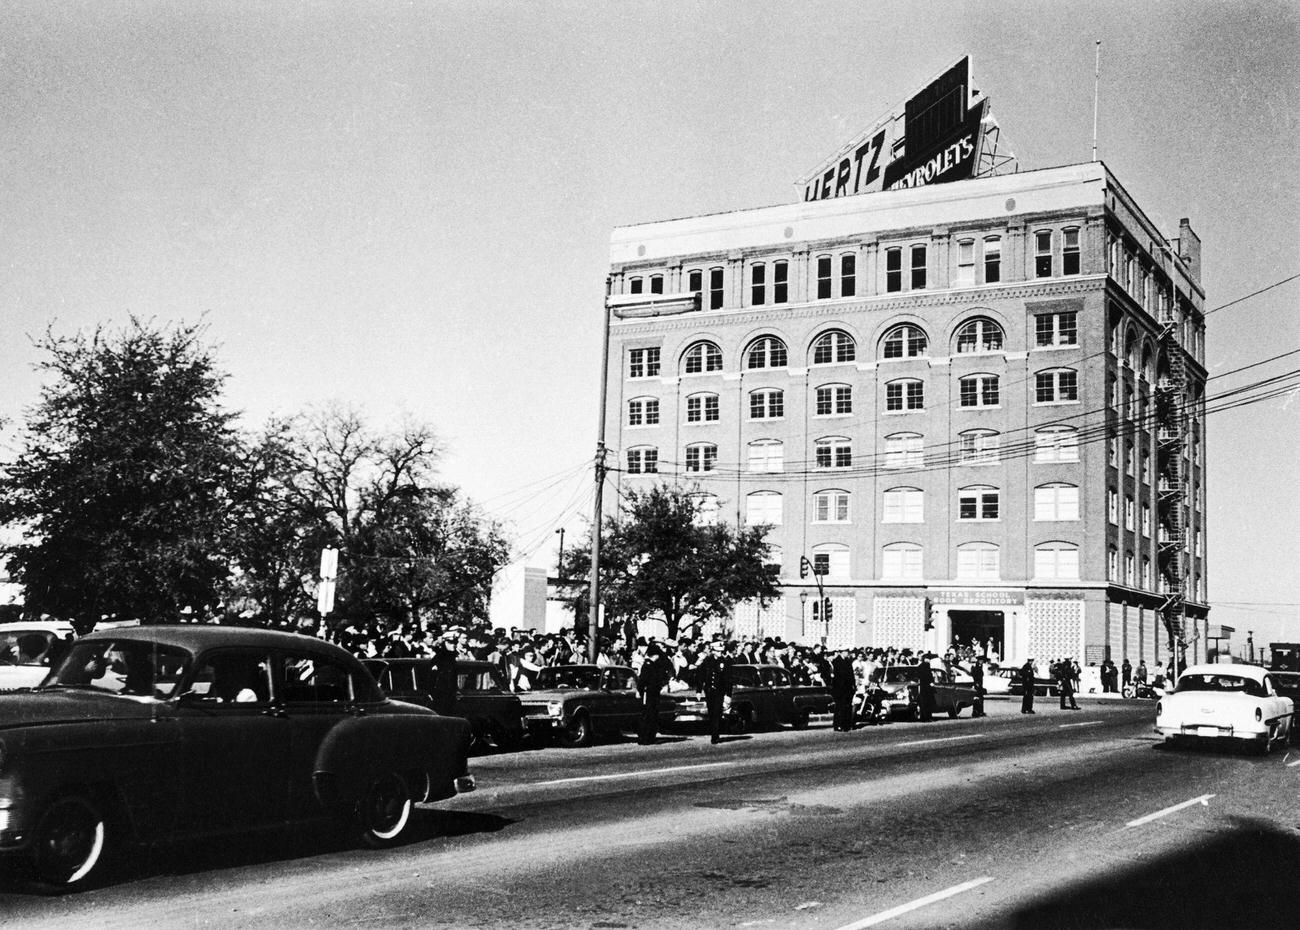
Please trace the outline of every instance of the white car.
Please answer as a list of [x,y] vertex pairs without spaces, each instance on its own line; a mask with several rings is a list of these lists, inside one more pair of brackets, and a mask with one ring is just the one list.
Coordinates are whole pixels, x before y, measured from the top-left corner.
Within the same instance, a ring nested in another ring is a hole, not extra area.
[[1174,691],[1163,696],[1157,705],[1155,730],[1169,741],[1200,739],[1227,739],[1245,741],[1266,753],[1288,741],[1291,733],[1294,708],[1292,700],[1279,694],[1270,671],[1254,665],[1228,663],[1190,666],[1181,676]]
[[34,687],[42,682],[49,673],[52,656],[58,652],[57,643],[74,632],[70,623],[58,621],[18,621],[0,624],[0,692]]

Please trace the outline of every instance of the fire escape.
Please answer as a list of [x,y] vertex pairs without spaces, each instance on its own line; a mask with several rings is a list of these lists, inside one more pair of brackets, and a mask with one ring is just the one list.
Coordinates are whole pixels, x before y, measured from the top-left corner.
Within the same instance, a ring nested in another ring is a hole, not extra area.
[[1171,653],[1176,660],[1181,660],[1187,644],[1185,607],[1189,572],[1188,531],[1188,429],[1190,409],[1187,386],[1187,358],[1177,314],[1177,295],[1174,291],[1161,321],[1160,348],[1166,364],[1158,379],[1155,395],[1155,423],[1157,443],[1158,503],[1158,552],[1162,591],[1165,596],[1162,611]]

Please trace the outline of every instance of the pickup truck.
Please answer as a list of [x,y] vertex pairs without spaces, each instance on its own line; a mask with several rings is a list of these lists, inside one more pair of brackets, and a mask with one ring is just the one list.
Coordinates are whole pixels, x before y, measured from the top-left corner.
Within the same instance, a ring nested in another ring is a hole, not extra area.
[[[787,724],[796,729],[806,728],[814,719],[827,719],[834,704],[829,689],[823,686],[795,684],[790,672],[781,666],[737,663],[729,667],[728,672],[732,688],[728,721],[732,729],[738,732]],[[671,697],[677,701],[677,722],[707,720],[704,693],[694,690],[672,692]]]
[[[918,721],[922,715],[919,699],[920,665],[896,665],[878,668],[871,674],[871,681],[887,693],[882,701],[882,708],[891,715]],[[973,706],[975,694],[973,686],[955,683],[950,672],[942,668],[932,667],[933,695],[932,713],[944,711],[951,717],[956,718],[963,708]]]

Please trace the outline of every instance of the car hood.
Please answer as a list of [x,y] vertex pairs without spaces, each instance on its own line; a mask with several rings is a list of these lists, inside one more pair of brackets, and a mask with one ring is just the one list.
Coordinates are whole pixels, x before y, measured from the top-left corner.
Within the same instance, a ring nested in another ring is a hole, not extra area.
[[606,692],[583,689],[556,689],[554,690],[536,690],[524,692],[518,692],[518,697],[525,702],[560,701],[577,697],[585,697],[598,694],[602,694]]
[[50,690],[30,692],[20,692],[0,695],[0,730],[20,727],[89,722],[105,720],[149,719],[164,713],[170,715],[167,705],[151,698],[136,698],[76,690]]

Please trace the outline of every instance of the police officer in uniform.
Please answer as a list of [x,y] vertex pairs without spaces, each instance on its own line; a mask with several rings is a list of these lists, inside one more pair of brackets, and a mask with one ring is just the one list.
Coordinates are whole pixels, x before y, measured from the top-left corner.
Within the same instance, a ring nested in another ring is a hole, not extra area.
[[977,718],[986,716],[984,709],[984,675],[983,658],[978,656],[973,661],[970,672],[973,684],[974,696],[972,710],[972,717]]
[[672,675],[672,665],[658,642],[651,642],[647,647],[637,678],[637,682],[641,700],[641,715],[638,733],[638,742],[643,745],[651,745],[655,742],[657,731],[660,693]]
[[1022,701],[1021,714],[1035,714],[1033,707],[1034,701],[1035,679],[1036,668],[1034,660],[1031,656],[1021,668]]
[[696,666],[700,688],[704,692],[709,720],[712,745],[720,742],[722,722],[726,701],[732,690],[732,684],[727,673],[731,663],[725,652],[725,643],[720,640],[715,640],[710,643],[709,649]]

